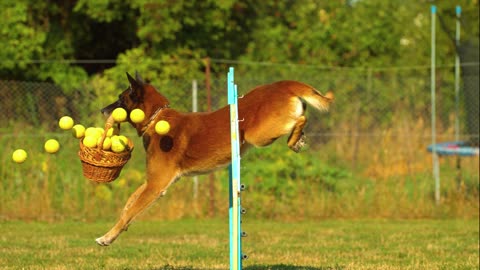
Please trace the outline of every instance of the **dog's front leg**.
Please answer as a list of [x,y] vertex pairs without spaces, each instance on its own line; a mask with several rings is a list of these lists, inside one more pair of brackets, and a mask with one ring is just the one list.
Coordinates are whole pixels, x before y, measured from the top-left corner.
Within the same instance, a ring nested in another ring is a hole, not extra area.
[[159,185],[158,182],[156,184],[146,183],[141,186],[131,195],[126,204],[118,221],[112,229],[103,236],[96,239],[97,243],[102,246],[107,246],[111,244],[122,232],[126,230],[134,218],[149,206],[159,197],[166,191],[168,184],[163,185]]

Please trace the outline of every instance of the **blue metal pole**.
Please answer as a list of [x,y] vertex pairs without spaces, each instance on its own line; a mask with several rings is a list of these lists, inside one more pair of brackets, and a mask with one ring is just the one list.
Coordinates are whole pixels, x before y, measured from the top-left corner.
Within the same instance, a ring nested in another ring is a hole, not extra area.
[[229,197],[229,222],[230,230],[229,228],[230,242],[230,270],[239,270],[242,268],[241,257],[242,257],[241,250],[241,234],[240,195],[239,197],[240,189],[240,153],[238,119],[238,109],[237,100],[238,98],[236,85],[234,83],[234,69],[230,67],[227,78],[228,80],[228,102],[230,106],[231,143],[231,149],[232,151],[231,156],[232,162],[230,166]]

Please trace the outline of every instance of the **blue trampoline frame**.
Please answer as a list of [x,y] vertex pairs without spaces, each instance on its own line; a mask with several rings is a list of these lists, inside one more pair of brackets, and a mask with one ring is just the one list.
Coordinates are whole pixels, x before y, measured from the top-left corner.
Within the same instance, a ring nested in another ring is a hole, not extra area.
[[435,144],[434,148],[432,144],[427,148],[429,152],[433,152],[435,148],[435,152],[440,156],[444,155],[448,155],[453,156],[451,155],[462,156],[475,156],[479,155],[479,147],[474,147],[470,146],[465,142],[459,141],[456,141],[452,142],[447,142],[439,143]]

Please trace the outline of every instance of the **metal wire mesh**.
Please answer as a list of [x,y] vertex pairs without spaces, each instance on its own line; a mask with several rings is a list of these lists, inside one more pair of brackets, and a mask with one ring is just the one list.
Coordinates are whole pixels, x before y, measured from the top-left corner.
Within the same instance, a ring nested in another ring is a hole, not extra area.
[[[400,125],[400,119],[424,122],[424,128],[428,128],[430,113],[430,86],[429,77],[430,71],[429,67],[348,69],[331,69],[294,66],[281,66],[269,67],[269,76],[260,77],[246,65],[234,64],[236,68],[236,81],[241,95],[256,86],[284,79],[300,80],[311,85],[324,93],[328,90],[333,90],[335,94],[335,102],[329,114],[316,113],[310,110],[308,132],[319,140],[330,136],[377,136],[386,130]],[[95,86],[86,86],[86,90],[68,91],[68,95],[56,84],[41,82],[24,82],[0,80],[0,114],[2,118],[0,129],[7,131],[18,124],[44,127],[48,129],[55,128],[57,119],[64,115],[70,115],[76,118],[87,118],[99,114],[99,109],[106,104],[99,104],[97,95],[87,90]],[[439,122],[438,135],[449,140],[456,116],[460,123],[460,134],[462,138],[475,138],[478,144],[478,79],[478,63],[463,68],[466,72],[462,79],[459,104],[460,112],[456,115],[453,66],[437,68],[437,118]],[[190,111],[192,107],[192,82],[176,80],[165,83],[158,90],[168,96],[172,106],[182,111]],[[210,102],[214,110],[226,105],[226,78],[210,78],[211,97]],[[206,89],[205,78],[198,78],[198,95],[199,111],[207,111],[209,103]],[[428,136],[425,130],[407,131],[398,130],[395,136]],[[115,100],[116,96],[108,98],[102,97],[102,100]]]

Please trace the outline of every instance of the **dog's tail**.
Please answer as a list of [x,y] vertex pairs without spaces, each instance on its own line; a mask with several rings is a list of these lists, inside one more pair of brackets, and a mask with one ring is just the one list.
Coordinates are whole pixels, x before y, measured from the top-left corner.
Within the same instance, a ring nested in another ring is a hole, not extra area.
[[304,100],[309,104],[315,108],[320,111],[328,111],[330,105],[334,100],[334,95],[332,91],[329,91],[324,95],[314,88],[306,84],[301,83],[298,87],[293,87],[292,91],[293,90],[296,95]]

